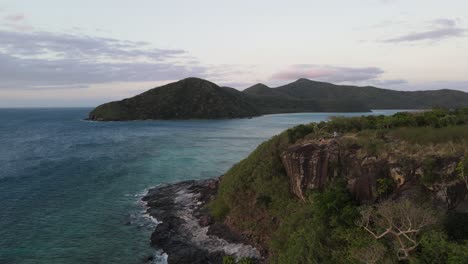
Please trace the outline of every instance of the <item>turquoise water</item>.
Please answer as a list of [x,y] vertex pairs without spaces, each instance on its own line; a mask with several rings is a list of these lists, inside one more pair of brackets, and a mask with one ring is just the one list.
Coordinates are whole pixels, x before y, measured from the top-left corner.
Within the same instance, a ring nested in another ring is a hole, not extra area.
[[[122,122],[93,122],[83,121],[90,109],[0,109],[0,263],[142,263],[155,252],[149,246],[149,239],[153,226],[150,221],[142,217],[143,208],[138,202],[141,195],[148,188],[157,184],[190,179],[208,178],[220,175],[251,152],[261,142],[289,127],[302,123],[325,120],[334,113],[315,113],[270,115],[251,119],[196,121],[144,121]],[[390,114],[397,111],[380,111],[373,114]],[[341,115],[361,115],[357,113]]]

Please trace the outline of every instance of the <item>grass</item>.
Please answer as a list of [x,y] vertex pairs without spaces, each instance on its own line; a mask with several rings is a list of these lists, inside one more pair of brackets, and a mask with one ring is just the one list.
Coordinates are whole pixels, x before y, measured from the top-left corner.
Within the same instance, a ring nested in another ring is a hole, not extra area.
[[388,132],[391,137],[400,139],[412,144],[426,145],[431,144],[437,144],[451,142],[458,144],[468,142],[468,125],[463,125],[459,126],[451,126],[438,128],[418,127],[412,127],[398,128]]

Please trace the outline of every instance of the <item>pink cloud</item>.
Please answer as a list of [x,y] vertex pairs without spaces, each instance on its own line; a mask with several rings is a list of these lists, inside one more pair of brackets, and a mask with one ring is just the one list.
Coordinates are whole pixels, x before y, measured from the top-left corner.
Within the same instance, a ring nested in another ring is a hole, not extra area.
[[16,31],[30,31],[34,29],[28,22],[27,24],[26,17],[22,14],[11,14],[4,17],[4,21],[6,21],[2,24],[7,27]]
[[4,19],[5,20],[12,22],[17,22],[25,20],[25,16],[22,14],[13,14],[11,15],[5,16]]

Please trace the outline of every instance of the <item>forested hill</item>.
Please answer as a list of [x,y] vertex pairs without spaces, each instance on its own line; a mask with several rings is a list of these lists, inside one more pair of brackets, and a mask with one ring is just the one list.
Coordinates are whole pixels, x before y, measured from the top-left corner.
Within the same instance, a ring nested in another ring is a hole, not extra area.
[[341,100],[355,100],[360,102],[372,109],[430,109],[435,107],[454,108],[468,106],[468,93],[460,91],[447,89],[439,90],[415,91],[399,91],[387,89],[383,89],[370,86],[361,87],[346,85],[339,85],[323,82],[319,82],[306,79],[300,79],[296,81],[276,88],[271,88],[263,84],[257,84],[242,91],[247,94],[265,97],[284,97],[314,100],[327,101],[340,99]]
[[104,121],[158,119],[206,119],[243,118],[257,116],[265,114],[305,112],[367,112],[371,109],[426,109],[436,107],[454,108],[468,106],[468,94],[460,91],[448,90],[405,92],[369,87],[345,86],[313,81],[306,79],[300,79],[292,83],[272,89],[262,84],[257,84],[243,91],[227,87],[221,87],[209,81],[197,78],[188,78],[183,80],[152,89],[133,97],[100,105],[89,113],[89,120]]

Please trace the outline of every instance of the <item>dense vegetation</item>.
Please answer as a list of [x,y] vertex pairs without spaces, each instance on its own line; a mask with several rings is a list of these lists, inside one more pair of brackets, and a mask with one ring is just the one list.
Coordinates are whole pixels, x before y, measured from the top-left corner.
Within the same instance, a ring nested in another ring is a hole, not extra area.
[[213,83],[203,80],[195,78],[189,78],[181,81],[150,90],[134,97],[101,105],[94,109],[89,115],[89,119],[94,120],[134,120],[157,119],[200,119],[231,118],[238,118],[255,116],[260,114],[255,107],[239,92],[230,88],[222,88]]
[[245,90],[244,93],[266,97],[274,97],[316,100],[321,102],[338,100],[338,98],[345,101],[351,100],[352,101],[356,100],[372,109],[429,109],[433,107],[468,107],[468,94],[460,91],[448,90],[426,91],[398,91],[373,87],[361,87],[346,85],[335,85],[330,83],[320,82],[304,79],[300,79],[296,81],[276,88],[270,88],[266,85],[260,84],[255,85]]
[[[386,152],[406,154],[417,157],[424,165],[424,174],[420,180],[422,186],[443,182],[439,175],[433,175],[433,170],[445,156],[468,156],[468,109],[450,110],[437,109],[432,111],[413,113],[399,113],[392,116],[370,116],[347,118],[338,117],[326,122],[301,125],[286,131],[261,144],[251,155],[234,166],[222,177],[219,194],[210,205],[213,216],[248,237],[268,252],[269,263],[468,263],[468,214],[434,207],[429,196],[419,197],[417,201],[401,199],[389,199],[395,186],[393,181],[379,180],[379,197],[375,204],[363,204],[350,194],[343,179],[337,178],[322,191],[310,191],[303,202],[290,192],[287,176],[279,156],[287,147],[300,142],[333,137],[333,132],[339,132],[342,144],[358,145],[366,155],[382,155]],[[468,159],[464,158],[457,164],[457,180],[465,182],[468,190]],[[387,230],[389,220],[393,229]]]
[[468,94],[458,91],[445,90],[435,91],[407,92],[388,90],[371,87],[339,86],[327,83],[318,82],[302,79],[287,85],[272,89],[262,84],[255,85],[241,92],[235,89],[226,87],[220,87],[208,81],[196,78],[188,78],[183,80],[152,89],[134,97],[101,105],[94,109],[89,115],[90,120],[133,120],[156,119],[204,119],[252,117],[265,114],[301,112],[367,112],[371,109],[423,109],[438,106],[468,106]]
[[331,111],[344,112],[369,111],[368,107],[360,103],[343,100],[308,100],[278,97],[272,98],[245,94],[235,89],[226,87],[220,87],[208,81],[196,78],[189,78],[150,90],[134,97],[101,105],[95,108],[89,115],[89,119],[101,121],[124,120],[169,119],[208,119],[231,118],[243,118],[257,116],[262,114],[294,112],[316,112]]

